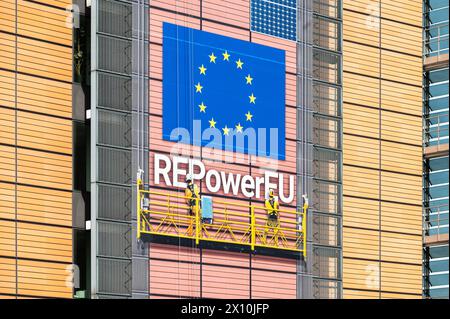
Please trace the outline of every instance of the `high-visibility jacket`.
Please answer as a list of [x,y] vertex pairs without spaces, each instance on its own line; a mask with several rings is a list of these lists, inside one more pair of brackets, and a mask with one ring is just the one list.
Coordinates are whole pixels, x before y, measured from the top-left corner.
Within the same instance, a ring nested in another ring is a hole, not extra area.
[[195,199],[199,198],[199,191],[198,186],[193,183],[189,183],[191,184],[188,184],[186,189],[185,190],[186,203],[191,206],[195,205]]
[[270,217],[276,216],[278,219],[279,214],[278,212],[279,208],[279,204],[277,200],[273,197],[272,198],[266,199],[265,202],[265,206],[268,216],[272,216]]

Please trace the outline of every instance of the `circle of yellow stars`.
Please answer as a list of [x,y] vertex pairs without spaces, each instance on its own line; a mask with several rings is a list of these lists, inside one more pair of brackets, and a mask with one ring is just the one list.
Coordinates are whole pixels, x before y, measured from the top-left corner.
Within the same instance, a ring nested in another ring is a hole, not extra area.
[[[219,58],[212,52],[208,55],[210,64],[216,64],[216,60]],[[231,54],[228,53],[228,51],[222,52],[222,61],[230,62]],[[252,122],[253,115],[249,109],[245,115],[245,122]],[[202,94],[203,87],[199,81],[195,86],[195,93]],[[198,105],[200,113],[206,113],[207,105],[206,106],[203,101]],[[256,104],[256,97],[253,92],[248,96],[249,100],[249,104]],[[239,133],[243,133],[244,128],[239,121],[235,126],[236,132]],[[235,60],[236,68],[242,70],[244,63],[240,58],[237,60]],[[206,75],[207,67],[203,64],[198,68],[200,75]],[[250,74],[244,77],[247,85],[252,85],[254,80]],[[212,118],[208,121],[211,128],[216,128],[217,121]],[[222,129],[224,135],[229,135],[231,129],[225,125]]]

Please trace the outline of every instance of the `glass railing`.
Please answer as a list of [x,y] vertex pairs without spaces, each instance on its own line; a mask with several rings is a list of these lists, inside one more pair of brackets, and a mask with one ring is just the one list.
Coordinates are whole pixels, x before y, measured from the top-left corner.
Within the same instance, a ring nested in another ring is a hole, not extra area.
[[448,112],[446,113],[431,115],[426,116],[424,120],[425,121],[424,126],[424,146],[426,147],[431,146],[435,146],[449,143],[449,117]]
[[449,24],[447,20],[446,22],[431,26],[425,28],[424,33],[425,31],[424,40],[424,57],[431,57],[449,53]]
[[426,207],[424,211],[423,218],[424,235],[429,236],[447,234],[449,233],[449,204],[444,204],[437,206]]

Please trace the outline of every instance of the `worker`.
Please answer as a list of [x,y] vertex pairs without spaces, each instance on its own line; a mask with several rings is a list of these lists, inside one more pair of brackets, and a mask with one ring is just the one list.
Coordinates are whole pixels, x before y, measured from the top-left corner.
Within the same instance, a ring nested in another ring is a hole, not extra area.
[[274,190],[270,188],[268,195],[268,196],[265,201],[265,209],[267,213],[267,218],[265,230],[264,235],[264,242],[265,240],[268,232],[270,228],[271,229],[275,232],[273,233],[276,234],[275,228],[279,226],[279,204],[277,199],[274,195]]
[[187,186],[185,190],[186,203],[188,206],[188,212],[191,216],[195,215],[195,208],[197,200],[199,201],[199,190],[197,185],[193,183],[193,181],[192,177],[189,173],[186,177],[186,182]]

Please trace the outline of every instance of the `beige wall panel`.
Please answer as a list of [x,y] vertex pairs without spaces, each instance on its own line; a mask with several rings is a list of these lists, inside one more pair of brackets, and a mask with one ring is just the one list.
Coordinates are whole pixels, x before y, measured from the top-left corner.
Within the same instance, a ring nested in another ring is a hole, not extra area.
[[33,3],[30,2],[20,1],[18,7],[18,34],[70,46],[72,45],[72,28],[65,25],[69,17],[68,12],[54,8]]
[[409,233],[417,235],[421,235],[422,233],[421,229],[422,225],[422,207],[418,206],[406,205],[386,202],[382,202],[381,205],[382,208],[381,225],[382,230],[387,231],[402,232]]
[[22,186],[18,186],[17,193],[18,215],[18,219],[24,221],[31,221],[35,222],[59,225],[70,226],[72,225],[72,194],[68,192],[44,189],[36,187]]
[[41,225],[18,222],[18,244],[17,246],[19,258],[30,258],[44,260],[72,263],[72,230],[69,228]]
[[381,59],[382,63],[381,68],[381,74],[382,78],[387,80],[396,81],[419,86],[422,84],[422,57],[415,57],[395,52],[385,50],[381,50]]
[[344,10],[343,15],[343,39],[360,43],[375,46],[379,46],[379,22],[377,16],[370,16],[363,14],[348,11]]
[[375,230],[379,230],[379,222],[380,218],[379,207],[379,201],[371,200],[349,197],[343,197],[343,209],[345,213],[345,218],[343,218],[343,225],[346,227],[356,227],[367,228]]
[[402,234],[383,232],[381,238],[381,244],[382,250],[381,254],[382,260],[387,261],[395,262],[412,263],[420,263],[422,259],[422,236]]
[[422,176],[413,176],[383,171],[381,174],[381,199],[383,200],[394,201],[402,203],[405,203],[421,205],[422,203]]
[[383,292],[384,291],[403,293],[415,293],[418,295],[420,295],[422,291],[422,282],[421,265],[416,266],[416,269],[420,271],[405,277],[405,272],[401,273],[395,272],[391,272],[384,266],[388,263],[383,263],[382,266],[381,288]]
[[381,44],[382,48],[388,49],[411,54],[413,55],[420,56],[422,55],[422,28],[407,25],[397,22],[381,19],[381,31],[382,35],[381,40]]
[[15,145],[15,111],[11,109],[3,108],[0,107],[0,143],[13,145],[14,143]]
[[0,31],[0,64],[3,69],[6,69],[14,71],[15,69],[15,36],[13,35],[2,33]]
[[361,166],[378,169],[379,167],[379,151],[380,149],[378,140],[348,135],[344,133],[344,137],[343,141],[345,146],[343,154],[344,164]]
[[0,220],[0,255],[3,256],[14,257],[15,255],[15,229],[16,223],[13,221],[4,220]]
[[36,296],[61,297],[70,298],[72,293],[72,288],[66,286],[66,282],[71,273],[68,268],[69,264],[64,264],[48,262],[43,262],[23,260],[18,259],[18,285],[19,293]]
[[377,261],[372,261],[360,260],[348,258],[343,258],[343,266],[346,271],[345,271],[343,275],[343,279],[346,284],[346,289],[378,290],[380,286],[380,263]]
[[72,82],[72,49],[44,42],[18,37],[18,71],[34,75],[52,78],[63,81]]
[[18,182],[30,185],[49,187],[67,190],[72,190],[72,157],[63,155],[54,154],[31,150],[22,149],[18,149]]
[[18,108],[35,112],[46,113],[50,115],[54,115],[71,118],[72,112],[72,99],[71,86],[72,85],[55,81],[18,74]]
[[[360,73],[368,76],[379,77],[380,75],[380,49],[367,46],[350,42],[344,41],[343,45],[343,49],[345,53],[343,57],[343,69],[348,70],[352,72]],[[364,55],[364,59],[361,58],[361,55]]]
[[15,106],[15,74],[11,72],[7,71],[0,70],[0,105],[14,108]]
[[[41,0],[41,2],[46,4],[62,8],[62,9],[66,9],[68,5],[72,4],[72,0]],[[25,0],[18,0],[19,5],[20,4],[25,2]]]
[[16,294],[16,260],[9,258],[0,258],[0,294]]
[[0,145],[0,181],[13,182],[15,182],[15,148],[13,147]]
[[417,87],[409,85],[382,80],[381,83],[381,89],[382,95],[381,100],[383,109],[406,113],[408,114],[422,116],[422,91],[421,87]]
[[380,292],[376,291],[362,291],[347,289],[343,289],[343,298],[346,299],[379,299]]
[[382,293],[381,295],[381,299],[423,299],[422,296],[422,294],[412,295],[408,294],[392,293]]
[[0,3],[0,31],[4,31],[12,33],[16,32],[15,31],[15,0],[2,0]]
[[[375,138],[379,138],[379,110],[360,106],[347,103],[344,103],[343,116],[345,119],[343,122],[343,130],[344,134],[347,133],[360,135]],[[344,148],[346,148],[345,141],[344,143]]]
[[368,14],[378,15],[378,13],[373,10],[379,7],[380,1],[378,0],[352,0],[350,1],[343,1],[343,6],[344,10],[347,9],[357,11]]
[[359,229],[344,227],[343,246],[343,254],[344,258],[352,258],[379,259],[379,233],[378,231]]
[[0,181],[0,219],[14,219],[15,217],[15,185],[7,183],[1,183]]
[[416,150],[411,153],[417,155],[417,147],[421,150],[422,132],[422,118],[420,117],[412,116],[404,114],[400,114],[383,110],[381,113],[382,127],[381,137],[383,139],[395,142],[406,143],[416,145]]
[[360,104],[367,106],[379,107],[380,99],[380,84],[378,79],[370,78],[355,74],[351,74],[344,71],[343,78],[344,87],[343,98],[344,102]]
[[392,20],[415,25],[420,28],[422,27],[422,1],[400,0],[395,1],[389,0],[381,0],[381,16]]
[[381,150],[382,169],[395,171],[401,173],[420,175],[422,174],[422,148],[414,146],[382,141],[382,152]]
[[72,121],[53,117],[24,112],[18,112],[18,137],[17,145],[27,147],[68,154],[72,154]]
[[344,195],[348,195],[378,199],[379,195],[379,175],[378,171],[363,168],[346,166],[344,164],[343,171],[343,183]]

